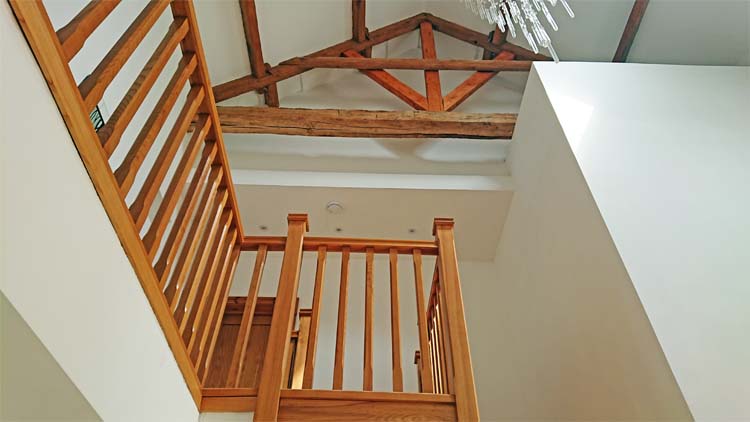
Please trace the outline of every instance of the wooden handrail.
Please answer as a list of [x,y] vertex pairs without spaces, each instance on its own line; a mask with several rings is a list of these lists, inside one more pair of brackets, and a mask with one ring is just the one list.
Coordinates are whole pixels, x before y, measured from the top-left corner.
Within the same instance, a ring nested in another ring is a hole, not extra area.
[[[375,254],[389,254],[393,248],[399,254],[411,254],[415,250],[420,250],[422,255],[436,256],[438,252],[437,242],[431,241],[397,240],[381,239],[351,238],[319,237],[305,237],[303,251],[315,251],[324,245],[328,252],[341,252],[344,247],[348,247],[351,253],[365,253],[368,248],[372,248]],[[242,251],[255,251],[262,245],[266,245],[269,251],[283,251],[285,246],[286,238],[282,236],[247,236],[242,239],[241,246]]]

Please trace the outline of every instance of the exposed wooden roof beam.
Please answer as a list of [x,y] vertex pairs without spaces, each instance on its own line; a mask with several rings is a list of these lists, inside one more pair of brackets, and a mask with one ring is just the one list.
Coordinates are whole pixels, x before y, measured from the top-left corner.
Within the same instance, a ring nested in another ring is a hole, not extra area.
[[353,110],[273,108],[259,107],[218,107],[223,133],[248,133],[338,137],[383,138],[459,138],[482,139],[511,139],[516,121],[516,114],[477,114],[446,112],[406,111],[375,111]]
[[[455,88],[443,99],[443,104],[444,110],[449,111],[453,110],[459,105],[467,99],[475,92],[495,76],[497,72],[476,72]],[[502,52],[497,55],[493,61],[508,61],[512,63],[514,57],[513,53],[507,52]]]
[[[495,26],[495,29],[488,34],[488,39],[491,43],[495,45],[500,46],[506,42],[507,35],[506,32],[501,31],[498,26]],[[489,50],[484,50],[483,55],[483,60],[488,60],[493,59],[496,53]]]
[[287,60],[281,64],[311,68],[325,68],[358,69],[363,70],[386,69],[429,70],[453,70],[493,72],[506,71],[530,71],[532,61],[508,61],[448,59],[444,60],[411,58],[379,58],[335,57],[301,57]]
[[612,62],[625,62],[637,33],[649,2],[649,0],[635,0],[634,4],[625,27],[617,49]]
[[[438,70],[427,70],[424,72],[425,82],[425,90],[427,98],[427,110],[432,111],[443,111],[443,102],[440,79]],[[437,57],[432,24],[426,21],[420,24],[420,28],[421,46],[423,59],[435,60]]]
[[[399,80],[391,74],[384,70],[361,70],[361,72],[412,107],[418,110],[427,110],[428,106],[427,99],[422,95],[409,86]],[[348,57],[362,58],[368,60],[355,51],[350,50],[342,53]]]
[[[358,42],[354,40],[348,40],[308,55],[307,57],[336,57],[348,50],[361,51],[417,29],[422,21],[427,18],[427,14],[421,13],[391,24],[369,33],[368,39],[364,42]],[[222,101],[250,91],[256,90],[303,73],[311,69],[297,66],[279,65],[271,68],[265,77],[257,78],[249,75],[212,87],[217,101]]]
[[[263,56],[257,18],[256,8],[254,0],[239,0],[240,7],[245,35],[252,76],[259,78],[266,76],[267,71]],[[268,106],[279,107],[279,99],[276,84],[270,84],[263,88],[265,102]]]
[[[368,37],[368,31],[366,27],[366,0],[352,0],[352,39],[357,42],[365,42]],[[372,47],[369,47],[361,52],[364,56],[369,57],[371,56]]]

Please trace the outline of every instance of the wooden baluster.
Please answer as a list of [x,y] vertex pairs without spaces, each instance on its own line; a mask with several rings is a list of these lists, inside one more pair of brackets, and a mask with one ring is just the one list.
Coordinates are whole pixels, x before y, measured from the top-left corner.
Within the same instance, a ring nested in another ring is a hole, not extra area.
[[178,258],[174,266],[174,270],[171,274],[167,270],[167,262],[161,261],[165,258],[164,254],[155,267],[158,275],[161,270],[160,280],[164,281],[168,276],[170,281],[165,290],[165,295],[173,312],[177,305],[177,301],[184,288],[184,283],[189,267],[188,263],[192,256],[202,233],[204,229],[209,216],[212,212],[218,191],[218,186],[223,174],[221,167],[214,166],[211,171],[207,185],[198,207],[192,219],[191,224]]
[[311,316],[311,309],[301,309],[299,313],[299,328],[296,347],[293,371],[291,375],[292,380],[291,389],[302,389],[303,376],[306,365],[306,351],[308,347]]
[[433,385],[431,377],[432,370],[427,348],[428,348],[426,315],[424,293],[422,269],[422,256],[420,250],[416,249],[413,252],[413,259],[415,278],[416,301],[418,334],[419,338],[420,356],[419,368],[421,391],[425,393],[433,393]]
[[231,254],[230,263],[224,276],[223,291],[223,295],[220,299],[218,311],[212,321],[211,327],[209,331],[211,332],[209,345],[200,356],[196,365],[201,383],[205,385],[210,370],[209,369],[222,321],[228,297],[229,290],[231,286],[239,256],[240,250],[239,246],[236,246]]
[[268,245],[261,245],[257,252],[251,280],[249,287],[236,342],[234,349],[226,383],[228,387],[238,388],[240,383],[241,377],[244,367],[245,356],[250,336],[252,326],[252,322],[257,302],[258,293],[267,256]]
[[208,310],[207,316],[200,321],[197,331],[196,346],[192,346],[191,357],[196,366],[196,369],[200,369],[200,361],[205,351],[205,347],[211,328],[212,323],[219,301],[222,298],[227,282],[231,287],[232,279],[225,280],[226,273],[231,264],[231,257],[237,238],[237,230],[233,227],[228,234],[226,244],[219,259],[219,269],[214,275],[214,280],[212,284],[216,287],[210,295],[210,301],[207,306]]
[[365,296],[365,317],[364,340],[363,391],[372,391],[373,387],[373,326],[374,312],[373,301],[374,297],[373,274],[374,248],[367,248],[366,253]]
[[306,362],[303,380],[302,388],[307,389],[311,389],[313,384],[314,374],[314,367],[316,352],[318,332],[320,317],[320,310],[323,288],[327,251],[327,247],[324,245],[318,248],[317,264],[314,289],[312,303],[312,313],[310,323],[310,330],[307,350],[306,353]]
[[444,297],[442,295],[442,286],[438,285],[436,292],[436,322],[438,338],[440,347],[441,371],[444,383],[444,391],[449,394],[454,394],[454,385],[453,380],[454,376],[452,352],[450,340],[450,333],[447,320],[445,313]]
[[131,24],[89,76],[84,79],[79,86],[86,110],[93,110],[101,99],[106,89],[161,15],[170,2],[166,0],[156,0],[149,3]]
[[391,249],[389,254],[390,256],[390,283],[391,305],[392,362],[393,374],[393,392],[403,392],[403,378],[401,358],[400,327],[400,317],[399,300],[398,277],[397,271],[398,257],[398,253],[396,249]]
[[265,356],[258,390],[257,402],[254,415],[254,421],[277,420],[282,384],[286,379],[283,369],[290,353],[290,337],[294,320],[294,316],[303,246],[304,234],[308,229],[308,220],[306,214],[289,214],[288,219],[289,224],[282,265]]
[[343,390],[345,343],[346,319],[348,296],[348,277],[349,267],[350,249],[347,245],[342,249],[341,272],[338,308],[338,316],[336,336],[336,343],[334,361],[334,369],[332,390]]
[[193,303],[188,314],[184,319],[183,339],[188,346],[188,352],[193,355],[198,337],[195,333],[200,325],[209,303],[215,292],[218,285],[214,284],[216,271],[223,252],[227,247],[228,235],[231,224],[232,212],[230,208],[225,208],[220,225],[220,233],[213,244],[203,255],[208,255],[206,265],[200,277],[203,280]]
[[440,310],[447,322],[448,330],[446,334],[450,349],[452,360],[453,387],[456,397],[457,414],[460,421],[476,421],[480,419],[475,387],[462,295],[461,291],[453,228],[454,224],[453,219],[435,219],[433,233],[436,237],[439,247],[439,253],[438,258],[441,290],[444,303]]
[[120,2],[120,0],[92,0],[67,24],[56,32],[62,48],[64,59],[69,62],[80,50],[88,38],[113,10]]

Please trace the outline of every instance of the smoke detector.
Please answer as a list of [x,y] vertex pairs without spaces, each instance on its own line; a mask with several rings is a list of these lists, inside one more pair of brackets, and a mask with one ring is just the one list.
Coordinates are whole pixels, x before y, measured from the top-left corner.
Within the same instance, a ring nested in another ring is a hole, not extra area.
[[344,208],[342,204],[336,201],[332,201],[326,204],[326,211],[331,214],[339,214],[343,212]]

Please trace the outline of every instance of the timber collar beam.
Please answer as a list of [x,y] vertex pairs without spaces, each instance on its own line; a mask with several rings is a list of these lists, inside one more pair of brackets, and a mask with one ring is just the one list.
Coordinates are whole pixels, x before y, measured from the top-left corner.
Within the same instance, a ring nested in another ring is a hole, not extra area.
[[[499,71],[529,71],[532,61],[551,59],[547,56],[536,54],[524,48],[507,42],[503,39],[498,42],[484,34],[427,13],[421,13],[370,32],[360,27],[364,19],[364,1],[355,0],[354,12],[357,18],[352,39],[334,45],[306,56],[293,58],[266,69],[261,69],[262,57],[255,58],[259,63],[251,74],[213,87],[216,102],[222,101],[251,91],[262,90],[268,98],[268,89],[274,89],[276,83],[316,68],[358,69],[364,72],[381,72],[376,74],[368,73],[373,80],[386,79],[386,83],[379,83],[393,92],[387,85],[393,78],[383,69],[410,69],[430,71],[451,70],[466,70],[489,73],[487,80]],[[350,52],[368,52],[374,46],[419,29],[423,22],[429,22],[434,30],[481,48],[495,56],[493,60],[440,60],[432,58],[410,59],[395,59],[371,58],[366,55],[353,56]],[[254,46],[251,51],[260,51],[260,42],[254,35],[247,44]],[[258,25],[255,19],[245,20],[246,25]],[[411,105],[418,109],[423,101],[414,101]],[[254,8],[254,2],[244,0],[246,10],[248,5]],[[246,17],[254,14],[245,12]],[[255,30],[247,32],[255,35]]]

